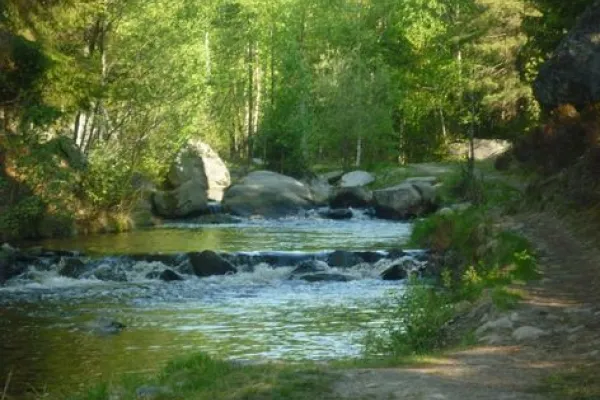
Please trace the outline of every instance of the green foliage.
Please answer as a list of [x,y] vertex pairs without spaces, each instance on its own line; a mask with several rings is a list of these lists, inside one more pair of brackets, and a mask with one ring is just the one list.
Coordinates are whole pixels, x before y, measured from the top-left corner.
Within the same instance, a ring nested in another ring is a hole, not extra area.
[[26,237],[35,237],[37,233],[35,229],[45,210],[45,204],[36,196],[29,196],[24,198],[4,211],[0,215],[0,237],[4,237],[4,241]]
[[454,315],[454,311],[447,296],[435,288],[424,285],[416,281],[412,281],[407,286],[406,290],[400,295],[396,294],[383,306],[381,312],[387,312],[389,316],[388,322],[376,332],[370,332],[366,338],[366,353],[374,355],[390,355],[394,357],[428,353],[444,346],[447,338],[443,327]]
[[164,393],[157,395],[157,399],[172,400],[181,399],[250,400],[302,400],[307,398],[330,399],[336,398],[331,389],[332,375],[310,365],[298,365],[288,366],[271,364],[257,365],[242,365],[226,361],[219,360],[205,354],[197,354],[186,358],[173,361],[156,377],[140,377],[143,379],[125,379],[121,382],[112,385],[100,384],[84,395],[75,398],[90,400],[109,400],[116,393],[124,400],[137,399],[136,389],[142,386],[161,387]]
[[133,194],[133,189],[131,181],[132,173],[128,162],[118,153],[114,154],[98,151],[94,151],[90,158],[89,166],[82,180],[81,190],[84,197],[94,208],[106,210],[120,206],[125,201],[129,200]]
[[494,305],[498,310],[505,311],[511,310],[515,308],[522,299],[522,297],[520,294],[502,287],[494,287],[491,291],[491,298]]

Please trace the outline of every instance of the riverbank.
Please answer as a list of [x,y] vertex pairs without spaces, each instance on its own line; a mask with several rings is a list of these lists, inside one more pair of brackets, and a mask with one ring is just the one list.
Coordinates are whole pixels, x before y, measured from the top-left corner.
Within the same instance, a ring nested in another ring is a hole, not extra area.
[[[242,364],[215,360],[203,355],[176,361],[159,374],[118,375],[78,398],[89,399],[129,399],[146,398],[169,399],[205,398],[228,399],[361,398],[402,398],[491,399],[504,398],[527,399],[594,399],[599,394],[594,379],[598,369],[600,310],[597,297],[598,289],[595,266],[600,258],[594,249],[572,233],[572,227],[555,219],[550,213],[536,213],[514,206],[515,201],[522,202],[513,194],[508,196],[503,176],[490,174],[489,180],[493,182],[487,193],[487,205],[494,205],[485,211],[496,232],[508,232],[528,239],[536,248],[541,279],[529,282],[518,280],[481,290],[482,297],[474,296],[470,302],[462,301],[456,307],[464,309],[449,325],[454,339],[451,344],[461,349],[455,351],[439,348],[423,355],[313,364],[300,363]],[[44,394],[45,398],[68,398],[67,394]]]

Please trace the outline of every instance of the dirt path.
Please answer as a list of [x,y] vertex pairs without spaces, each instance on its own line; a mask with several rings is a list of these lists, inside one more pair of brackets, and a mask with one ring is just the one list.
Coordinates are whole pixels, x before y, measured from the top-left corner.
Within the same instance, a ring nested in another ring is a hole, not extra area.
[[502,314],[492,310],[483,313],[478,334],[481,345],[467,351],[455,352],[435,363],[421,367],[386,369],[369,369],[345,371],[335,387],[336,393],[345,398],[358,399],[445,399],[449,400],[502,399],[534,400],[552,398],[540,390],[543,379],[559,371],[582,365],[600,365],[600,252],[572,235],[566,225],[549,214],[540,213],[519,216],[505,222],[507,227],[523,233],[538,247],[543,277],[540,281],[524,286],[525,300],[516,310]]

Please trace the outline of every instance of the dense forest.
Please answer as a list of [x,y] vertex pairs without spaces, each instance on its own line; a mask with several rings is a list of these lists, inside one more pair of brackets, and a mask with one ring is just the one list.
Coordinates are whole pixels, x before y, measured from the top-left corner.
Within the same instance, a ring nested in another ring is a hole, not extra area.
[[539,69],[591,0],[390,0],[375,1],[361,0],[206,0],[4,0],[0,5],[0,189],[3,201],[0,230],[14,236],[29,236],[27,221],[50,217],[51,234],[60,234],[61,221],[98,215],[99,210],[121,211],[130,206],[135,187],[131,179],[142,176],[159,183],[175,153],[189,137],[201,137],[232,163],[246,165],[259,157],[269,169],[300,177],[315,165],[326,164],[372,168],[382,164],[416,162],[443,159],[449,143],[471,137],[515,139],[535,128],[545,113],[533,97],[532,85]]

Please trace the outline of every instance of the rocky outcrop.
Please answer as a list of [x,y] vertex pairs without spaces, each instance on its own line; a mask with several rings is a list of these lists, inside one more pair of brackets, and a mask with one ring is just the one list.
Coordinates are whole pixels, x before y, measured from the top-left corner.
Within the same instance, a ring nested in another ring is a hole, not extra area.
[[293,178],[270,171],[257,171],[249,174],[238,183],[230,187],[225,193],[223,200],[223,207],[225,211],[241,216],[251,216],[255,215],[274,218],[297,214],[301,210],[308,209],[314,205],[312,194],[307,186]]
[[166,218],[180,218],[187,217],[207,212],[208,208],[207,201],[206,188],[202,182],[197,180],[189,180],[173,190],[167,191],[158,191],[153,194],[152,199],[154,206],[155,212],[159,215]]
[[428,213],[435,211],[437,207],[436,192],[435,188],[430,184],[423,182],[415,182],[411,183],[404,183],[400,185],[389,188],[378,190],[373,192],[373,202],[375,209],[376,215],[381,218],[392,219],[407,219],[422,216]]
[[600,102],[600,42],[598,38],[600,34],[600,1],[595,1],[580,18],[575,26],[559,45],[550,59],[542,65],[534,85],[534,92],[537,99],[544,108],[551,110],[562,104],[570,104],[581,110],[585,105]]
[[153,194],[152,199],[155,212],[159,215],[166,218],[182,218],[200,214],[208,212],[208,199],[221,200],[223,192],[230,183],[229,171],[217,154],[206,144],[199,140],[190,140],[179,152],[171,166],[166,179],[164,191],[157,191]]
[[375,177],[371,174],[365,171],[355,171],[342,175],[339,185],[341,187],[360,187],[365,186],[375,181]]
[[327,205],[332,192],[333,188],[326,179],[322,178],[313,178],[306,183],[311,191],[312,195],[315,205]]
[[342,187],[335,191],[330,200],[330,207],[335,209],[351,207],[356,208],[364,208],[370,206],[373,196],[369,190],[361,187]]
[[206,194],[208,199],[220,201],[226,188],[230,185],[231,181],[229,171],[225,164],[216,152],[207,144],[197,139],[192,139],[180,150],[170,168],[167,178],[167,184],[174,188],[180,186],[184,183],[191,180],[195,180],[202,183],[205,187],[207,192]]
[[189,253],[189,259],[193,273],[197,276],[201,277],[205,277],[217,275],[235,274],[237,270],[232,264],[225,260],[213,251],[207,250],[200,253]]

